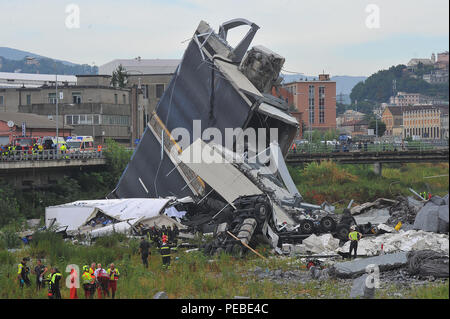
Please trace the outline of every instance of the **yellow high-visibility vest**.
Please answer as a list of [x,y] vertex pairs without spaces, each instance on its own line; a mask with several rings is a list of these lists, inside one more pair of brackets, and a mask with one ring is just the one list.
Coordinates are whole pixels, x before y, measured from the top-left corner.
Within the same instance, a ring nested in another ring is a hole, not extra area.
[[118,280],[118,279],[120,275],[120,273],[118,269],[116,268],[114,269],[115,273],[111,274],[111,270],[112,269],[108,268],[107,272],[110,276],[110,280]]
[[354,240],[358,240],[358,234],[360,234],[356,231],[352,231],[354,232],[350,232],[349,235],[349,239]]
[[83,284],[86,284],[93,283],[95,279],[94,278],[90,273],[85,271],[82,276],[82,280]]

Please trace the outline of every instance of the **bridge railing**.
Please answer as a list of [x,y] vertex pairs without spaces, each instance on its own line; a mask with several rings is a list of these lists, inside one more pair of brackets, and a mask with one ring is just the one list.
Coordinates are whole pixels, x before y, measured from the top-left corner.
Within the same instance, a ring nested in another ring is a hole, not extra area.
[[99,158],[104,158],[102,151],[82,151],[74,152],[50,150],[34,151],[16,151],[0,152],[0,160],[9,162],[18,161],[36,161],[59,160],[83,160]]
[[413,151],[425,151],[443,149],[448,149],[449,145],[447,141],[432,142],[414,141],[406,143],[354,143],[342,145],[327,145],[323,143],[306,143],[299,145],[294,149],[290,150],[289,154],[302,153],[322,153],[345,152],[390,152]]

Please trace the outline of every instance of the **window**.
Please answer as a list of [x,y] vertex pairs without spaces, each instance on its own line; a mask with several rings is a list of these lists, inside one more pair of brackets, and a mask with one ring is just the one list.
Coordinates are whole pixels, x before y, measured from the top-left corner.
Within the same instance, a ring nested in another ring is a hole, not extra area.
[[156,84],[156,98],[161,98],[164,92],[164,84]]
[[48,103],[52,104],[56,104],[57,102],[56,93],[48,93]]
[[94,125],[98,124],[96,125],[100,124],[100,116],[98,115],[93,115],[93,123]]
[[126,104],[126,96],[127,95],[123,94],[123,104]]
[[314,85],[310,85],[309,88],[309,122],[310,124],[314,123],[314,116],[315,118],[314,109],[315,100],[314,96],[315,92],[315,88]]
[[65,118],[65,124],[71,125],[72,123],[73,125],[72,120],[72,115],[66,115]]
[[82,99],[81,94],[80,92],[73,92],[72,95],[72,103],[75,104],[80,104],[82,103]]
[[79,124],[79,115],[73,115],[72,118],[72,124],[77,125]]
[[113,125],[128,126],[129,124],[129,116],[113,115],[102,115],[102,124],[105,125]]
[[0,96],[0,105],[3,105],[4,103],[4,96]]
[[319,86],[319,123],[325,123],[325,87],[321,86],[320,88]]
[[144,99],[148,99],[148,85],[141,85],[142,92],[143,96]]
[[31,104],[31,94],[27,94],[26,97],[26,104],[29,105]]
[[114,103],[117,104],[118,104],[118,95],[116,94],[114,94]]

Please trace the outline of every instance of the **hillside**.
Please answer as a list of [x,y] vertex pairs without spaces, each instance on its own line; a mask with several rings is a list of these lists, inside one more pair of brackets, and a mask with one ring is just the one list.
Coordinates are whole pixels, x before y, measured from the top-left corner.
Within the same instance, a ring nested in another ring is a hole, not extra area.
[[[0,72],[12,72],[29,73],[50,74],[54,74],[56,73],[66,75],[89,74],[98,74],[98,67],[93,67],[86,64],[76,64],[66,61],[56,60],[29,52],[5,47],[0,47]],[[34,60],[28,60],[27,57],[30,58],[34,58]]]
[[449,96],[449,83],[437,84],[430,84],[420,78],[420,75],[416,74],[417,78],[413,77],[415,75],[410,73],[405,65],[396,65],[398,66],[393,66],[387,70],[382,70],[372,75],[363,82],[359,83],[353,87],[350,97],[353,103],[357,100],[358,104],[363,101],[370,101],[378,103],[389,102],[389,97],[393,95],[393,80],[396,79],[396,92],[419,93],[425,95],[435,97],[439,99],[448,100]]

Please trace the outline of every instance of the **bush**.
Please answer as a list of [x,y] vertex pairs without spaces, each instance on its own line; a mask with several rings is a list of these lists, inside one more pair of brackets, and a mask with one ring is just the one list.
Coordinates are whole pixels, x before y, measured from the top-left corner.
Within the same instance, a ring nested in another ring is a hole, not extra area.
[[16,248],[20,247],[21,243],[20,237],[17,234],[15,227],[13,225],[9,225],[11,226],[5,227],[0,232],[0,247],[4,249],[7,249]]

